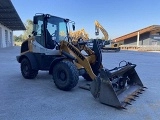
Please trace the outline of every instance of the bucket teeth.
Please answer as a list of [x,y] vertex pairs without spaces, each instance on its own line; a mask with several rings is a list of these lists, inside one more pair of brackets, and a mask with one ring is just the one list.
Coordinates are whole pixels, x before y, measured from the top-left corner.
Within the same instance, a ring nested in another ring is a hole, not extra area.
[[123,102],[129,105],[133,105],[132,104],[128,102]]
[[141,91],[146,91],[143,89],[143,88],[139,90]]
[[135,94],[136,95],[132,95],[135,97],[139,97],[139,96]]
[[139,92],[136,93],[141,94],[143,93],[139,91]]
[[148,89],[147,87],[143,87],[143,88]]
[[133,101],[137,101],[133,98],[127,98]]

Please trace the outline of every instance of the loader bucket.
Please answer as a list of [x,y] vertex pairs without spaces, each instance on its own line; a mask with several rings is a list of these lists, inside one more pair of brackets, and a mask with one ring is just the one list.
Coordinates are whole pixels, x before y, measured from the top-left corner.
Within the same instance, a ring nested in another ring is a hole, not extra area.
[[135,101],[135,98],[139,96],[138,95],[142,93],[146,87],[144,87],[136,71],[135,70],[136,65],[130,63],[124,66],[110,71],[110,70],[103,69],[100,71],[100,75],[91,83],[90,90],[92,94],[95,98],[99,99],[100,102],[104,104],[118,108],[125,108],[127,104],[128,105],[131,105],[130,101]]

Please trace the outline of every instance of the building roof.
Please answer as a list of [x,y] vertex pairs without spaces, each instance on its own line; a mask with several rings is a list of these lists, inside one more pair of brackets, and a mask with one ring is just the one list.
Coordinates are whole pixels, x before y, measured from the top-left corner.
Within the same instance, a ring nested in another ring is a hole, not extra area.
[[8,28],[12,30],[26,30],[26,29],[18,14],[11,1],[12,0],[0,0],[0,23]]
[[160,32],[160,25],[151,25],[153,26],[149,26],[145,28],[138,30],[128,34],[118,37],[114,39],[113,40],[117,42],[125,40],[129,38],[131,38],[137,36],[138,32],[140,33],[138,34],[142,34],[148,32],[149,32],[153,34],[159,32]]

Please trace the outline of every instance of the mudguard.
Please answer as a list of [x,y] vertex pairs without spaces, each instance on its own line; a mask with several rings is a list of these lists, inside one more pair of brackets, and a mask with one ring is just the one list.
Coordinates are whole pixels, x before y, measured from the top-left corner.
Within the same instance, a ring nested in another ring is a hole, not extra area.
[[53,60],[51,63],[49,71],[49,74],[51,74],[53,69],[54,65],[57,65],[55,64],[63,60],[64,59],[68,58],[64,56],[61,57],[59,57]]
[[16,56],[18,62],[21,63],[21,62],[23,58],[27,58],[30,62],[33,70],[39,70],[38,64],[36,59],[33,53],[32,52],[28,52],[20,56]]

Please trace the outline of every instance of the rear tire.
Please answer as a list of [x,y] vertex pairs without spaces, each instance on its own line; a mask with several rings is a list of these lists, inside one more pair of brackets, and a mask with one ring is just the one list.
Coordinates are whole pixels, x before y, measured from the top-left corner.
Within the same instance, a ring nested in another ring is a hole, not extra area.
[[38,70],[33,70],[31,66],[30,61],[26,58],[24,58],[21,62],[21,72],[24,78],[29,79],[33,79],[37,76],[38,72]]
[[56,86],[58,88],[65,91],[68,91],[75,87],[77,84],[79,79],[79,75],[78,71],[76,67],[72,62],[68,61],[60,61],[60,62],[56,64],[53,68],[53,79]]

